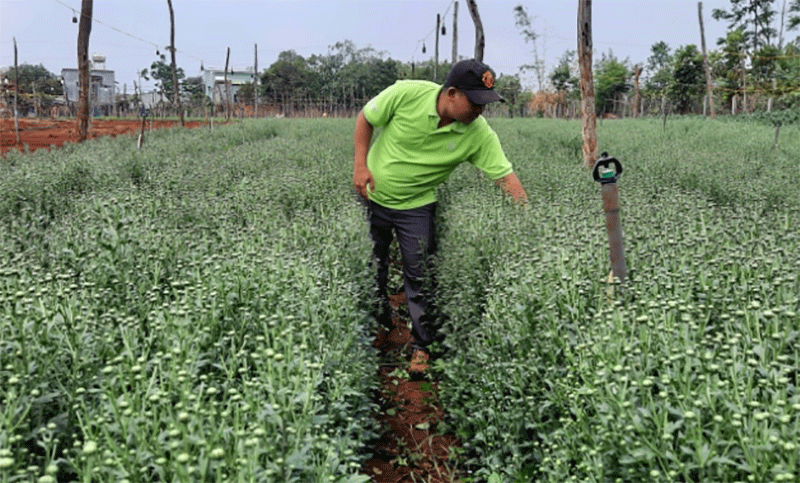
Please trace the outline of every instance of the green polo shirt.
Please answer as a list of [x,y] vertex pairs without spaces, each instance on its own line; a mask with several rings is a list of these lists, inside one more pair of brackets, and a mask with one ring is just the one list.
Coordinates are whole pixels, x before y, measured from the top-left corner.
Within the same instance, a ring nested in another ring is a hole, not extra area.
[[429,81],[405,80],[396,82],[369,101],[363,111],[368,122],[373,126],[384,128],[368,152],[367,163],[375,181],[375,190],[368,193],[371,200],[383,206],[395,209],[413,209],[436,201],[436,187],[445,181],[457,166],[465,161],[480,169],[493,181],[512,173],[512,168],[503,151],[498,138],[484,117],[480,116],[468,125],[456,121],[441,128],[437,127],[440,119],[436,109],[436,102],[441,86]]

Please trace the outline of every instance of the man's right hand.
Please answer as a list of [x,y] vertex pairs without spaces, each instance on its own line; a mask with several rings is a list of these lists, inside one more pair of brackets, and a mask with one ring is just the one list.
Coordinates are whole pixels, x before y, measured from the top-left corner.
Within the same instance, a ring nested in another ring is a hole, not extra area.
[[356,120],[354,136],[354,160],[353,181],[355,190],[360,196],[366,200],[368,199],[368,192],[375,190],[375,184],[373,176],[367,165],[367,156],[374,129],[372,125],[367,121],[363,111],[359,113]]
[[369,191],[374,191],[375,187],[374,179],[370,170],[365,167],[355,168],[353,174],[353,181],[356,192],[367,201]]

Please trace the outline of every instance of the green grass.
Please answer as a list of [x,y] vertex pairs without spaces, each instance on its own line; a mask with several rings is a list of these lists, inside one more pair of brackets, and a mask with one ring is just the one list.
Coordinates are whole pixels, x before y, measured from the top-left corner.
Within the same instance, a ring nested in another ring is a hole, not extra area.
[[[23,481],[366,481],[359,473],[377,429],[374,422],[377,362],[371,339],[375,326],[367,315],[371,280],[367,226],[351,191],[352,119],[244,121],[209,129],[153,131],[140,152],[132,136],[96,140],[50,152],[10,153],[0,173],[0,482]],[[445,356],[437,362],[448,421],[465,446],[458,461],[470,481],[575,481],[795,481],[799,475],[800,397],[796,391],[800,353],[800,207],[799,126],[783,125],[778,148],[770,125],[681,119],[606,121],[598,125],[600,146],[625,166],[619,186],[629,279],[621,296],[607,297],[608,249],[600,191],[581,161],[580,124],[572,121],[491,119],[532,201],[524,209],[502,198],[492,183],[464,165],[441,187],[440,282]]]

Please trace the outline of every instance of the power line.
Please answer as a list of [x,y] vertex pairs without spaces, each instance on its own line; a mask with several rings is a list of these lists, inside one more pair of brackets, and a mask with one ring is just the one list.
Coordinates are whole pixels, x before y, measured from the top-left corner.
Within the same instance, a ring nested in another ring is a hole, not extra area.
[[[154,46],[158,52],[161,47],[157,44],[137,36],[113,26],[107,24],[97,19],[96,17],[92,16],[91,20],[105,27],[127,36],[144,43]],[[175,48],[175,53],[180,53],[199,61],[202,63],[203,60],[187,52]],[[54,1],[71,10],[76,17],[79,12],[74,8],[66,4],[59,0],[54,0]],[[169,49],[169,45],[162,48]]]
[[[430,38],[435,32],[437,27],[433,27],[429,33],[423,38],[419,40],[418,41],[415,50],[414,54],[417,54],[416,53],[419,48],[419,44],[422,43],[424,48],[424,42]],[[442,18],[446,17],[456,0],[451,0],[451,1],[445,12],[442,16]]]

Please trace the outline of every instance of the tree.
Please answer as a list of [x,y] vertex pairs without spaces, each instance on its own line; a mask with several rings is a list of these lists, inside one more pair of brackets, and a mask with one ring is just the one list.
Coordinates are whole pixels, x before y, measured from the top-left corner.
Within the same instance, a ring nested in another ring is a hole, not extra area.
[[295,102],[314,94],[315,78],[317,74],[309,67],[304,58],[293,50],[280,52],[277,60],[261,75],[262,92],[266,97],[282,103],[285,109],[292,108]]
[[240,85],[236,93],[238,101],[244,104],[251,104],[254,102],[255,86],[253,82],[248,82]]
[[727,102],[731,102],[736,93],[743,91],[746,73],[743,62],[745,38],[744,32],[740,29],[736,29],[727,34],[722,52],[722,57],[718,63],[720,72],[717,76],[718,83],[723,89],[723,96]]
[[[712,10],[712,17],[716,20],[727,20],[729,30],[742,28],[744,36],[744,43],[749,46],[751,52],[755,52],[763,45],[769,45],[772,38],[778,34],[772,26],[772,22],[777,12],[771,7],[775,0],[731,0],[731,10],[717,9]],[[718,39],[718,45],[725,45],[726,39]]]
[[506,101],[504,106],[508,108],[509,117],[514,117],[514,112],[519,106],[520,95],[522,92],[522,88],[520,80],[517,75],[502,75],[497,78],[495,89]]
[[566,50],[562,56],[558,64],[554,69],[549,78],[552,84],[557,91],[562,91],[568,94],[576,94],[579,87],[579,78],[573,74],[573,65],[575,61],[576,50]]
[[800,109],[800,92],[797,88],[800,83],[800,38],[796,44],[790,43],[784,47],[778,59],[776,68],[774,74],[776,100],[786,108],[796,109]]
[[597,114],[607,113],[611,113],[615,111],[615,103],[619,98],[630,90],[630,86],[629,81],[631,76],[631,72],[627,65],[627,60],[623,62],[618,60],[611,50],[607,55],[603,53],[601,59],[595,67],[595,105]]
[[[326,56],[313,56],[309,58],[308,67],[315,73],[313,89],[314,97],[352,107],[377,94],[400,78],[405,68],[401,63],[391,59],[384,59],[385,52],[377,51],[370,46],[359,48],[351,40],[345,40],[330,46]],[[431,79],[433,75],[433,62],[431,61],[425,65],[430,68],[417,69],[413,78]],[[440,67],[449,68],[449,63],[441,63]]]
[[78,142],[82,142],[86,140],[88,136],[89,124],[89,97],[90,85],[89,56],[88,51],[92,22],[93,0],[82,0],[81,16],[80,16],[77,53],[78,53],[79,83],[80,90],[77,114],[77,124]]
[[673,58],[670,47],[664,41],[660,41],[651,46],[652,55],[647,60],[647,65],[646,69],[648,76],[645,86],[647,90],[657,91],[662,94],[669,85],[672,79]]
[[[159,60],[155,61],[151,64],[149,72],[142,70],[141,75],[147,80],[153,79],[156,83],[156,86],[159,90],[160,94],[171,103],[175,95],[172,66],[166,63],[164,55],[160,55]],[[182,68],[176,67],[176,76],[179,82],[186,77]]]
[[181,89],[185,97],[189,100],[189,104],[193,107],[202,107],[204,103],[208,98],[205,94],[203,80],[201,76],[194,77],[189,77],[180,83]]
[[476,0],[466,0],[467,5],[472,19],[475,26],[475,41],[474,58],[478,61],[482,63],[485,46],[485,37],[482,22],[478,10]]
[[787,30],[794,30],[800,28],[800,0],[793,0],[790,5],[789,11],[789,15],[786,26]]
[[63,86],[59,78],[54,74],[50,72],[41,64],[37,65],[23,64],[18,66],[18,73],[19,85],[17,89],[19,103],[18,108],[20,111],[24,112],[36,107],[43,109],[47,109],[54,105],[56,97],[63,95]]
[[539,91],[544,89],[544,75],[545,61],[539,58],[537,44],[538,34],[533,30],[532,25],[534,18],[530,16],[522,5],[517,5],[514,9],[515,23],[516,27],[520,29],[526,43],[531,42],[533,45],[534,62],[531,64],[525,64],[520,67],[520,71],[533,70],[537,78]]
[[701,96],[704,90],[705,73],[702,54],[694,43],[680,48],[676,52],[674,57],[673,80],[670,86],[669,91],[675,101],[678,112],[685,114],[691,112],[695,105],[699,96]]
[[178,75],[176,63],[175,34],[175,19],[173,6],[171,0],[167,0],[170,17],[170,23],[171,27],[170,32],[170,45],[169,49],[171,54],[171,61],[172,83],[174,94],[174,102],[179,113],[181,126],[184,126],[184,116],[179,89],[178,87],[180,84],[178,79]]

